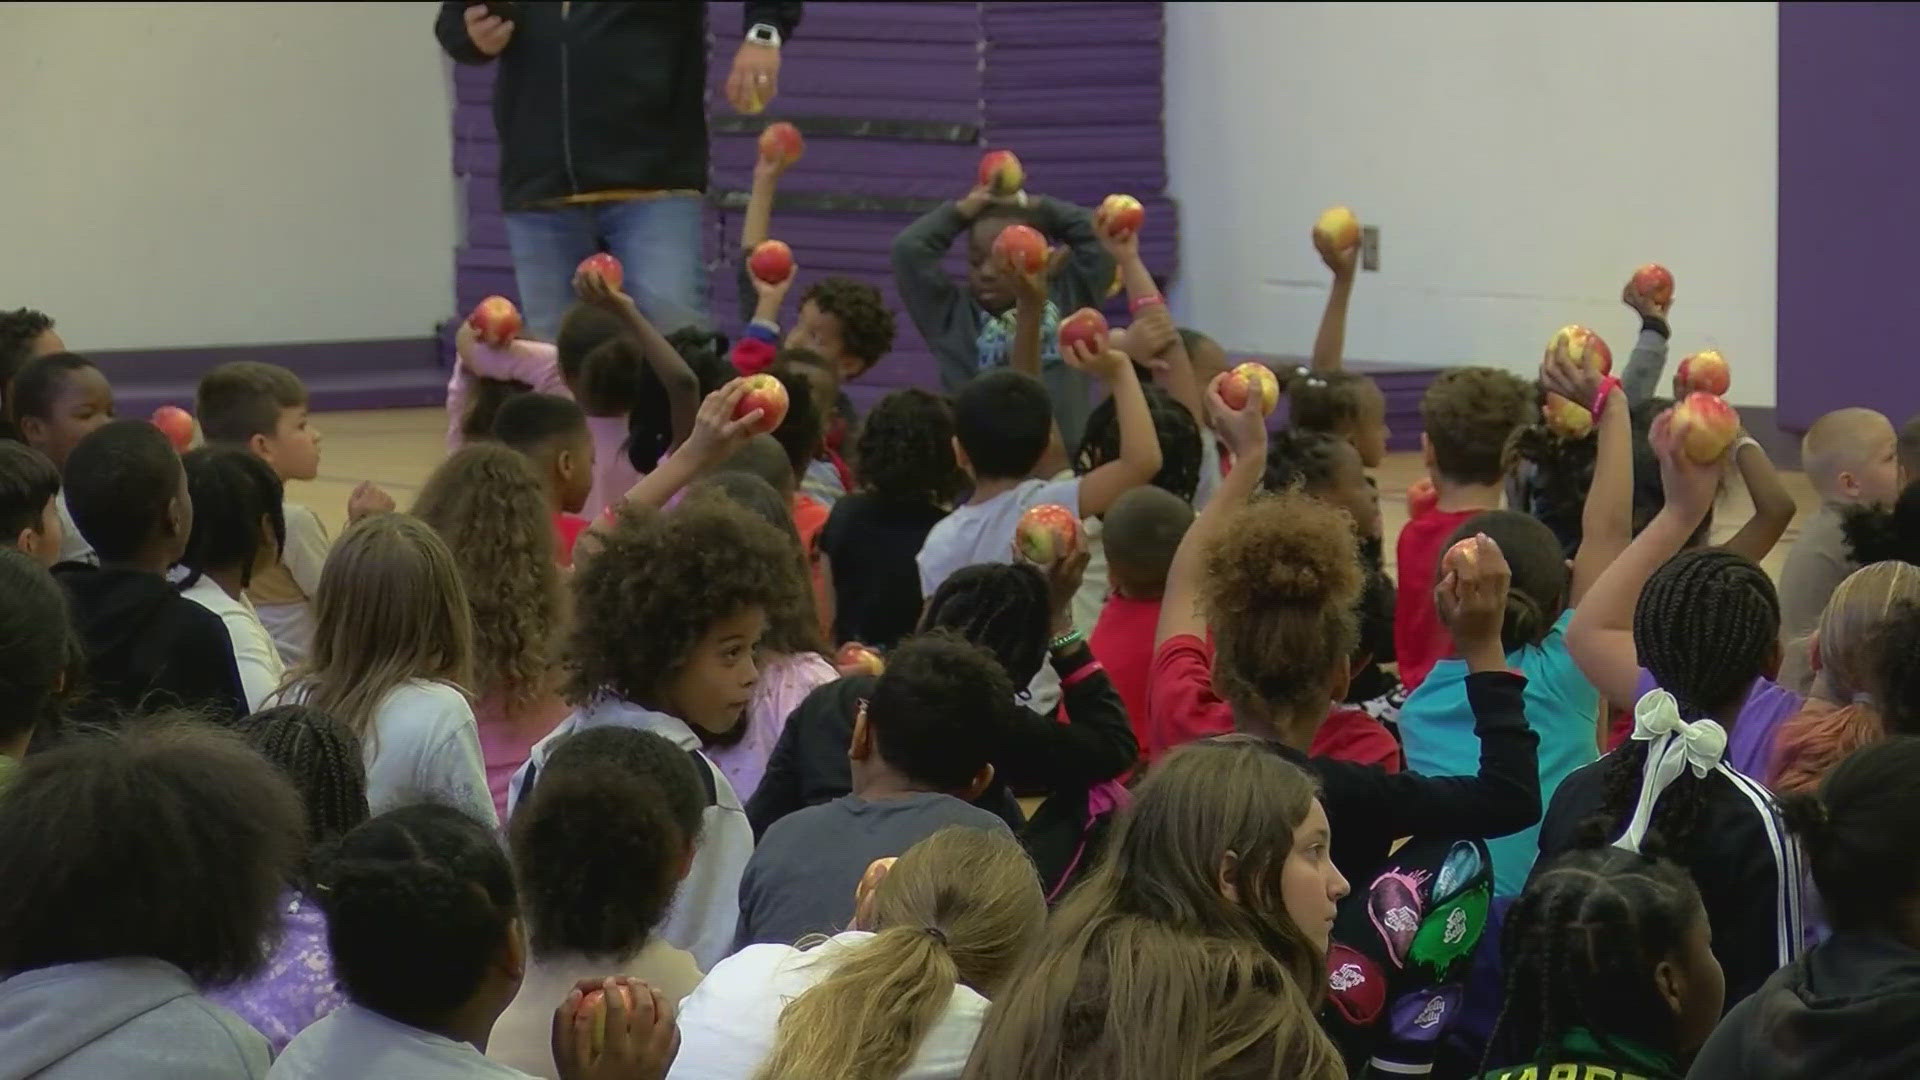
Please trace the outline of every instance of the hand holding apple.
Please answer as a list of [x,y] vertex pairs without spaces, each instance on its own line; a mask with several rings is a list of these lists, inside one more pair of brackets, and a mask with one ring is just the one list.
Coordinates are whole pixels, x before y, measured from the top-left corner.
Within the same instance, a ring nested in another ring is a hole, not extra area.
[[1463,654],[1476,651],[1501,655],[1500,636],[1506,612],[1511,570],[1498,545],[1483,533],[1457,541],[1442,557],[1435,587],[1435,606]]
[[775,285],[789,282],[794,273],[795,266],[792,252],[788,245],[779,240],[769,239],[758,244],[749,255],[747,264],[751,277],[757,281]]
[[1541,405],[1543,421],[1550,430],[1563,439],[1574,440],[1585,438],[1593,429],[1594,417],[1589,409],[1556,392],[1546,391]]
[[492,346],[504,346],[517,336],[523,325],[521,314],[512,301],[503,296],[492,295],[479,302],[466,321],[479,340]]
[[1730,386],[1730,371],[1726,360],[1718,350],[1708,349],[1687,356],[1680,363],[1676,372],[1674,384],[1676,400],[1697,392],[1724,397]]
[[1431,477],[1421,477],[1410,484],[1406,492],[1406,503],[1409,518],[1422,516],[1437,505],[1438,495]]
[[1591,330],[1577,324],[1568,324],[1556,332],[1550,340],[1544,352],[1543,363],[1558,358],[1576,365],[1588,367],[1603,376],[1611,373],[1613,363],[1610,349],[1602,338]]
[[1023,224],[1011,224],[1002,229],[991,245],[990,254],[1017,275],[1039,274],[1046,266],[1049,252],[1046,239],[1033,227]]
[[173,405],[163,405],[154,411],[151,417],[151,423],[164,434],[177,452],[184,454],[195,445],[197,425],[193,416],[185,410]]
[[752,434],[770,433],[779,427],[786,417],[790,403],[787,389],[774,375],[763,372],[744,377],[745,391],[734,407],[733,420],[744,420],[757,410],[761,414],[750,430]]
[[1672,512],[1682,519],[1690,530],[1707,517],[1717,494],[1722,471],[1716,462],[1702,463],[1687,446],[1687,438],[1693,425],[1699,422],[1699,417],[1676,406],[1654,419],[1648,438],[1659,460],[1665,502],[1662,513]]
[[1248,395],[1236,409],[1225,397],[1225,385],[1236,376],[1229,371],[1217,374],[1207,386],[1206,403],[1213,433],[1219,437],[1236,460],[1245,458],[1254,453],[1264,453],[1267,440],[1266,418]]
[[1319,215],[1312,230],[1313,243],[1324,259],[1331,261],[1337,254],[1348,253],[1358,248],[1361,238],[1361,227],[1356,215],[1349,207],[1341,205],[1328,208]]
[[1623,289],[1622,299],[1625,304],[1644,317],[1651,316],[1664,319],[1670,309],[1674,294],[1674,279],[1670,271],[1660,264],[1650,263],[1637,268]]
[[1024,188],[1024,169],[1019,159],[1009,150],[990,150],[982,157],[979,168],[978,179],[979,186],[985,188],[994,196],[1004,198],[1019,192]]
[[628,1080],[663,1077],[677,1054],[680,1041],[674,1004],[646,983],[626,976],[578,982],[554,1013],[551,1030],[551,1048],[558,1074],[567,1080]]
[[624,283],[624,269],[619,260],[609,253],[601,252],[587,257],[576,268],[575,275],[576,279],[584,275],[593,275],[603,279],[609,290],[619,291]]
[[1672,433],[1691,460],[1697,464],[1708,465],[1719,462],[1739,434],[1740,424],[1736,411],[1719,396],[1696,391],[1678,402],[1670,412]]
[[1271,415],[1279,401],[1279,385],[1277,377],[1266,365],[1253,361],[1246,361],[1231,369],[1220,382],[1220,394],[1227,406],[1237,412],[1247,407],[1250,401],[1254,403],[1263,417]]
[[1107,197],[1096,209],[1093,216],[1096,236],[1103,247],[1116,261],[1116,282],[1121,281],[1119,264],[1138,258],[1139,235],[1144,222],[1144,207],[1135,197],[1124,194],[1114,194]]
[[799,160],[804,155],[805,143],[798,129],[790,122],[778,121],[767,126],[758,138],[758,150],[759,160],[776,167],[776,175]]
[[349,524],[376,514],[395,512],[397,504],[393,497],[371,481],[361,481],[349,495],[347,513]]
[[705,397],[696,415],[693,429],[674,455],[686,454],[689,460],[702,467],[724,460],[741,444],[758,433],[767,416],[764,405],[743,406],[750,391],[748,379],[743,377],[731,381]]
[[1096,353],[1105,351],[1109,342],[1109,326],[1104,315],[1095,308],[1082,308],[1062,319],[1058,328],[1058,344],[1062,358],[1068,358],[1083,347]]
[[847,642],[840,647],[833,663],[841,676],[865,675],[877,676],[884,673],[885,667],[884,661],[880,654],[864,644],[857,642]]
[[1022,560],[1044,568],[1074,553],[1080,546],[1080,523],[1067,507],[1056,504],[1039,504],[1026,510],[1017,522],[1014,540],[1015,553]]

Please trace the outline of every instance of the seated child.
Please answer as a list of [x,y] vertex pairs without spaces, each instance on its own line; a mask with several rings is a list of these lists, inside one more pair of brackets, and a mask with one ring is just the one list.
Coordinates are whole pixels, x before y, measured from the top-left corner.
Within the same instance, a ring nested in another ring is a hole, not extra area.
[[852,792],[830,802],[801,809],[775,822],[766,832],[742,876],[736,950],[758,943],[795,944],[811,934],[836,934],[853,922],[855,889],[872,860],[900,855],[916,843],[951,824],[1007,832],[1000,817],[970,804],[993,779],[990,755],[999,740],[995,728],[1007,710],[1013,689],[991,654],[946,632],[908,639],[888,657],[888,666],[856,714],[850,748]]
[[1191,503],[1159,486],[1147,485],[1124,493],[1107,513],[1104,536],[1112,586],[1088,643],[1121,695],[1144,761],[1149,764],[1165,747],[1149,727],[1148,684],[1154,649],[1154,637],[1168,572],[1174,553],[1194,518]]
[[1383,460],[1391,433],[1387,425],[1384,395],[1371,377],[1343,370],[1345,333],[1350,297],[1357,277],[1359,245],[1339,250],[1322,243],[1316,234],[1315,247],[1333,276],[1309,364],[1281,374],[1288,403],[1291,429],[1328,434],[1349,442],[1359,454],[1365,468],[1377,468]]
[[245,594],[253,575],[278,563],[285,538],[281,481],[269,465],[245,451],[221,447],[201,447],[182,458],[194,511],[192,530],[179,564],[188,572],[178,585],[181,595],[220,617],[228,632],[248,712],[258,711],[284,681],[285,667],[271,637]]
[[[996,196],[979,186],[960,199],[933,210],[903,230],[893,241],[892,258],[896,287],[907,312],[938,360],[943,388],[952,394],[982,373],[1011,363],[1017,318],[1015,276],[990,255],[993,241],[1010,224],[1029,224],[1052,243],[1066,244],[1070,252],[1062,269],[1049,275],[1049,291],[1038,321],[1041,368],[1052,417],[1057,419],[1064,446],[1078,446],[1091,404],[1087,377],[1058,352],[1059,319],[1082,307],[1097,307],[1106,299],[1115,277],[1116,263],[1098,239],[1090,212],[1053,198],[1027,195]],[[964,290],[941,265],[954,241],[964,233],[967,238],[968,275]]]
[[[1155,385],[1142,385],[1163,462],[1151,483],[1192,504],[1197,489],[1202,458],[1199,427],[1191,413],[1170,395]],[[1103,517],[1088,515],[1082,522],[1082,536],[1090,561],[1074,602],[1073,619],[1076,627],[1093,627],[1110,592],[1108,561],[1103,540]],[[1120,458],[1120,435],[1114,398],[1109,397],[1096,405],[1088,419],[1086,429],[1072,465],[1074,474],[1083,476],[1107,462]]]
[[[1510,373],[1489,368],[1464,367],[1447,370],[1429,386],[1421,402],[1423,458],[1438,499],[1431,508],[1411,517],[1397,540],[1398,587],[1395,610],[1395,649],[1401,682],[1410,692],[1418,687],[1434,663],[1451,653],[1451,646],[1433,605],[1432,589],[1445,542],[1469,517],[1500,506],[1503,449],[1512,432],[1527,421],[1533,398],[1528,386]],[[1290,388],[1289,395],[1298,401],[1299,389]]]
[[49,568],[58,562],[63,539],[59,473],[43,454],[21,443],[0,438],[0,546],[15,549]]
[[740,875],[752,850],[752,833],[736,793],[723,772],[701,752],[702,732],[723,733],[732,729],[751,700],[758,677],[754,654],[767,628],[770,612],[793,601],[800,586],[791,570],[792,542],[749,511],[722,498],[689,499],[669,512],[629,510],[598,536],[603,547],[576,572],[574,625],[569,644],[571,671],[566,695],[577,710],[534,748],[510,788],[509,812],[531,793],[550,747],[573,732],[614,724],[662,734],[690,755],[712,784],[703,817],[702,842],[660,935],[708,967],[729,952],[736,927]]
[[20,308],[9,311],[0,311],[0,439],[21,440],[21,435],[11,421],[10,385],[19,369],[27,362],[38,357],[67,351],[51,317],[35,309]]
[[822,355],[804,347],[786,347],[778,354],[776,365],[791,371],[805,382],[812,398],[815,414],[821,418],[822,432],[820,447],[801,478],[801,490],[821,505],[829,509],[852,487],[852,471],[840,453],[847,435],[847,422],[838,417],[840,400],[844,398],[838,369]]
[[0,716],[0,791],[4,791],[18,765],[31,747],[39,751],[60,737],[60,712],[63,701],[82,673],[80,645],[73,631],[66,597],[44,567],[17,551],[0,547],[0,693],[9,706]]
[[954,424],[951,408],[942,398],[921,389],[902,389],[884,396],[867,416],[857,438],[857,482],[855,490],[836,502],[819,536],[818,546],[834,589],[834,642],[860,642],[881,650],[889,649],[914,629],[922,607],[915,557],[932,528],[945,516],[964,483],[954,452]]
[[589,521],[581,515],[590,496],[595,470],[595,450],[585,414],[569,396],[527,392],[504,402],[493,420],[492,436],[504,445],[526,456],[545,486],[556,540],[556,557],[561,567],[571,566],[574,543]]
[[558,1078],[551,1042],[553,1010],[581,981],[619,974],[642,980],[675,1005],[702,980],[692,956],[656,936],[694,854],[706,801],[704,783],[692,759],[671,741],[651,732],[606,726],[582,732],[558,743],[532,796],[513,818],[508,837],[527,928],[528,958],[518,994],[494,1023],[486,1049],[490,1058],[534,1076]]
[[772,434],[786,452],[792,476],[792,519],[808,563],[816,608],[823,618],[820,628],[823,634],[830,629],[833,595],[818,553],[818,539],[830,514],[830,506],[816,499],[804,489],[804,482],[823,445],[823,416],[804,362],[789,360],[778,362],[770,371],[788,392],[789,406],[786,416]]
[[[7,397],[7,418],[24,443],[44,455],[64,477],[71,451],[88,435],[115,418],[113,391],[104,374],[90,361],[75,353],[58,352],[40,355],[23,363],[4,390]],[[74,526],[65,492],[56,505],[61,517],[61,537],[57,562],[97,562],[84,536]]]
[[112,421],[81,441],[67,461],[66,494],[77,526],[101,564],[64,563],[55,574],[68,593],[87,658],[88,684],[94,699],[76,713],[112,725],[161,709],[194,708],[216,719],[233,720],[249,712],[229,633],[220,616],[180,594],[165,576],[186,551],[194,514],[185,471],[167,437],[146,420]]
[[1833,411],[1817,419],[1802,439],[1802,467],[1821,500],[1821,509],[1804,523],[1782,567],[1779,582],[1782,646],[1788,649],[1781,675],[1781,684],[1805,693],[1812,679],[1804,651],[1792,645],[1811,631],[1835,589],[1858,565],[1849,560],[1841,527],[1843,510],[1849,506],[1890,507],[1900,494],[1896,434],[1884,414],[1862,407]]

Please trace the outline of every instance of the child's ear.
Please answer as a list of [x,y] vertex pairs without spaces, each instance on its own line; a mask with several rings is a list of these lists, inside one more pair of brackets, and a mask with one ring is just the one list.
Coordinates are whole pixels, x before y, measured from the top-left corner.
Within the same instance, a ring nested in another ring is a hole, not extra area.
[[1423,431],[1420,438],[1422,458],[1424,467],[1430,471],[1435,468],[1435,458],[1431,441],[1427,433]]
[[991,784],[995,775],[994,765],[986,762],[970,781],[962,797],[966,802],[972,802],[980,797]]
[[1670,1011],[1677,1017],[1685,1010],[1686,995],[1685,978],[1679,965],[1670,958],[1665,958],[1657,963],[1654,973],[1654,982],[1656,990]]
[[26,526],[11,541],[11,546],[16,550],[28,556],[38,558],[40,543],[39,533],[34,526]]
[[869,758],[873,752],[871,729],[867,717],[867,703],[863,701],[857,707],[854,720],[854,725],[849,747],[848,756],[851,761],[863,761]]
[[517,982],[524,978],[527,965],[527,950],[525,930],[522,921],[517,917],[510,922],[495,961],[502,973]]
[[969,458],[956,437],[950,437],[951,446],[956,462],[960,468],[970,477],[975,474]]
[[273,441],[266,434],[256,433],[247,440],[247,449],[256,456],[271,462]]
[[29,446],[35,446],[46,441],[48,433],[47,423],[44,419],[33,416],[29,416],[19,419],[18,425],[24,439]]
[[1809,656],[1810,669],[1813,674],[1819,674],[1824,666],[1819,640],[1819,634],[1817,628],[1807,639],[1806,646]]

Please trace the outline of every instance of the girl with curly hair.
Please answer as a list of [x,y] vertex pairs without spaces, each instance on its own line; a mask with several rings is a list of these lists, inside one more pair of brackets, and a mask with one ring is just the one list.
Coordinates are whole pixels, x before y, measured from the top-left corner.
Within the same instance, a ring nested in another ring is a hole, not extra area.
[[556,561],[556,543],[547,491],[525,456],[498,444],[473,444],[455,452],[430,474],[411,512],[436,530],[451,552],[469,597],[473,623],[475,712],[489,789],[497,811],[504,818],[508,782],[531,750],[569,711],[559,692],[558,658],[564,597]]

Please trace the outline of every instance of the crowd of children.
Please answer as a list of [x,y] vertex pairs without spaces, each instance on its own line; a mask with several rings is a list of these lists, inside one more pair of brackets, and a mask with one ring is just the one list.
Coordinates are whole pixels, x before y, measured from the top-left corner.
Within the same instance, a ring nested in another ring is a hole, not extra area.
[[[318,476],[322,443],[295,373],[247,361],[206,371],[194,402],[202,444],[182,455],[154,423],[115,418],[111,382],[37,311],[0,312],[0,1070],[5,1077],[1029,1080],[1392,1076],[1556,1080],[1909,1076],[1908,1008],[1920,992],[1920,738],[1920,426],[1843,408],[1806,432],[1801,461],[1820,500],[1774,580],[1759,566],[1792,520],[1794,503],[1754,438],[1702,464],[1659,389],[1673,332],[1671,301],[1625,290],[1640,332],[1621,379],[1551,352],[1533,382],[1491,367],[1450,368],[1422,396],[1419,484],[1389,563],[1375,478],[1392,436],[1380,387],[1342,362],[1358,248],[1315,235],[1332,283],[1308,363],[1280,374],[1287,425],[1237,398],[1221,345],[1174,322],[1126,227],[1057,199],[979,187],[906,227],[891,250],[900,304],[938,359],[943,390],[896,389],[859,416],[846,390],[892,350],[896,321],[878,289],[844,277],[809,280],[783,333],[790,289],[741,270],[742,335],[659,331],[614,281],[585,272],[552,343],[463,324],[447,392],[447,453],[404,513],[376,486],[357,487],[337,539],[291,486]],[[1060,340],[1067,314],[1124,291],[1133,320],[1092,342]],[[784,158],[756,165],[742,254],[768,238]],[[1020,554],[1022,518],[1050,506],[1079,525],[1047,559]],[[1728,473],[1753,494],[1754,516],[1715,545],[1712,510]],[[1054,244],[1036,270],[1017,268],[993,241],[1020,224]],[[1574,437],[1538,421],[1544,393],[1587,407],[1593,430]],[[782,416],[747,407],[747,377],[767,371],[788,393]],[[952,281],[941,262],[964,235],[968,276]]]

